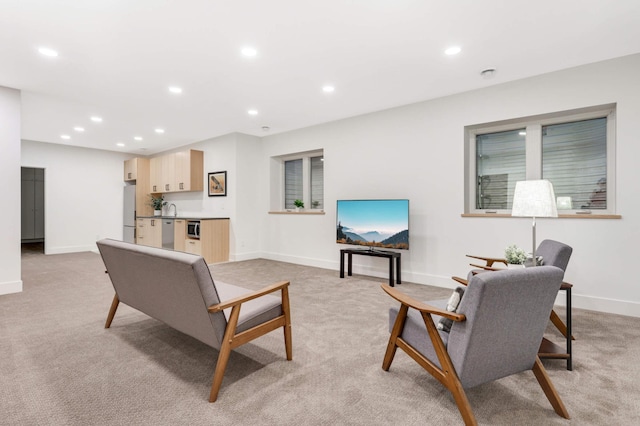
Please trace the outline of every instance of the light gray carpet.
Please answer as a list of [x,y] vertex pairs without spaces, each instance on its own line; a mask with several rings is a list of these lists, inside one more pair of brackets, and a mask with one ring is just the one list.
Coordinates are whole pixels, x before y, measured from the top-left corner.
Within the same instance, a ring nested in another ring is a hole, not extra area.
[[[229,263],[212,267],[214,278],[251,288],[285,279],[290,280],[293,330],[293,361],[286,361],[282,333],[277,331],[241,347],[232,354],[217,403],[207,403],[217,351],[121,304],[110,330],[102,328],[114,293],[98,254],[84,253],[46,256],[27,252],[23,257],[24,293],[0,296],[0,425],[143,425],[214,424],[291,425],[463,424],[451,394],[400,350],[389,372],[380,369],[387,341],[387,309],[392,302],[379,287],[383,279],[360,276],[339,279],[338,272],[264,260]],[[543,361],[572,417],[572,422],[557,417],[531,373],[524,373],[469,390],[468,396],[479,423],[488,425],[593,424],[640,424],[640,319],[574,310],[575,345],[574,371],[566,371],[564,361]],[[449,296],[450,290],[406,283],[399,288],[423,300]],[[559,340],[550,327],[548,335]]]

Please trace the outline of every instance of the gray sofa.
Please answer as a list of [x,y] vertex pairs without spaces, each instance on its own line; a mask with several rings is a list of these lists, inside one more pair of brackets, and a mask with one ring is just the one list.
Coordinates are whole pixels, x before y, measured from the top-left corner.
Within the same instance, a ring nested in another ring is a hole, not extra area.
[[[186,253],[138,245],[104,238],[97,245],[116,293],[104,327],[109,329],[120,301],[162,322],[179,331],[195,338],[219,351],[209,401],[214,402],[217,398],[231,350],[273,330],[283,327],[287,359],[292,360],[291,326],[288,291],[289,282],[283,281],[255,291],[220,282],[214,282],[203,257]],[[280,292],[280,297],[270,294]]]

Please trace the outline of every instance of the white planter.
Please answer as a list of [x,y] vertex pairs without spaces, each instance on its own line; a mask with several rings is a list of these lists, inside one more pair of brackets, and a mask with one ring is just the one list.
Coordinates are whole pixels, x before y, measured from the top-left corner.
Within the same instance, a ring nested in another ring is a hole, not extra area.
[[520,269],[524,268],[524,265],[522,264],[507,264],[507,268],[510,269]]
[[154,210],[154,216],[161,216],[162,214],[162,210]]

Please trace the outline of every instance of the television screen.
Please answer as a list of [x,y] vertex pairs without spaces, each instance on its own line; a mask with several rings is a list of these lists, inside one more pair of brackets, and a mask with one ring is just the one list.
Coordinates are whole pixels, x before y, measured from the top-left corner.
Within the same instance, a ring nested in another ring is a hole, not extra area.
[[367,246],[371,248],[402,249],[409,249],[409,200],[337,200],[337,243]]

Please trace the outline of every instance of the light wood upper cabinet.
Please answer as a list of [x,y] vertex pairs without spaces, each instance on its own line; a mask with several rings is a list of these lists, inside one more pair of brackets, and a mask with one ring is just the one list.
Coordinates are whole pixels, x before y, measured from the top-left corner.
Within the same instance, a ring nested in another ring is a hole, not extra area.
[[124,181],[133,181],[137,179],[138,169],[138,158],[135,158],[124,161]]
[[151,181],[151,193],[163,193],[189,191],[203,191],[203,152],[196,150],[187,150],[165,155],[151,159],[150,171]]
[[175,187],[175,191],[203,191],[203,152],[195,150],[186,150],[188,151],[175,152],[174,157],[175,173],[174,177]]
[[133,158],[124,162],[124,181],[136,181],[136,199],[135,203],[136,213],[137,216],[144,216],[152,214],[152,209],[149,203],[150,183],[150,160],[146,158]]

